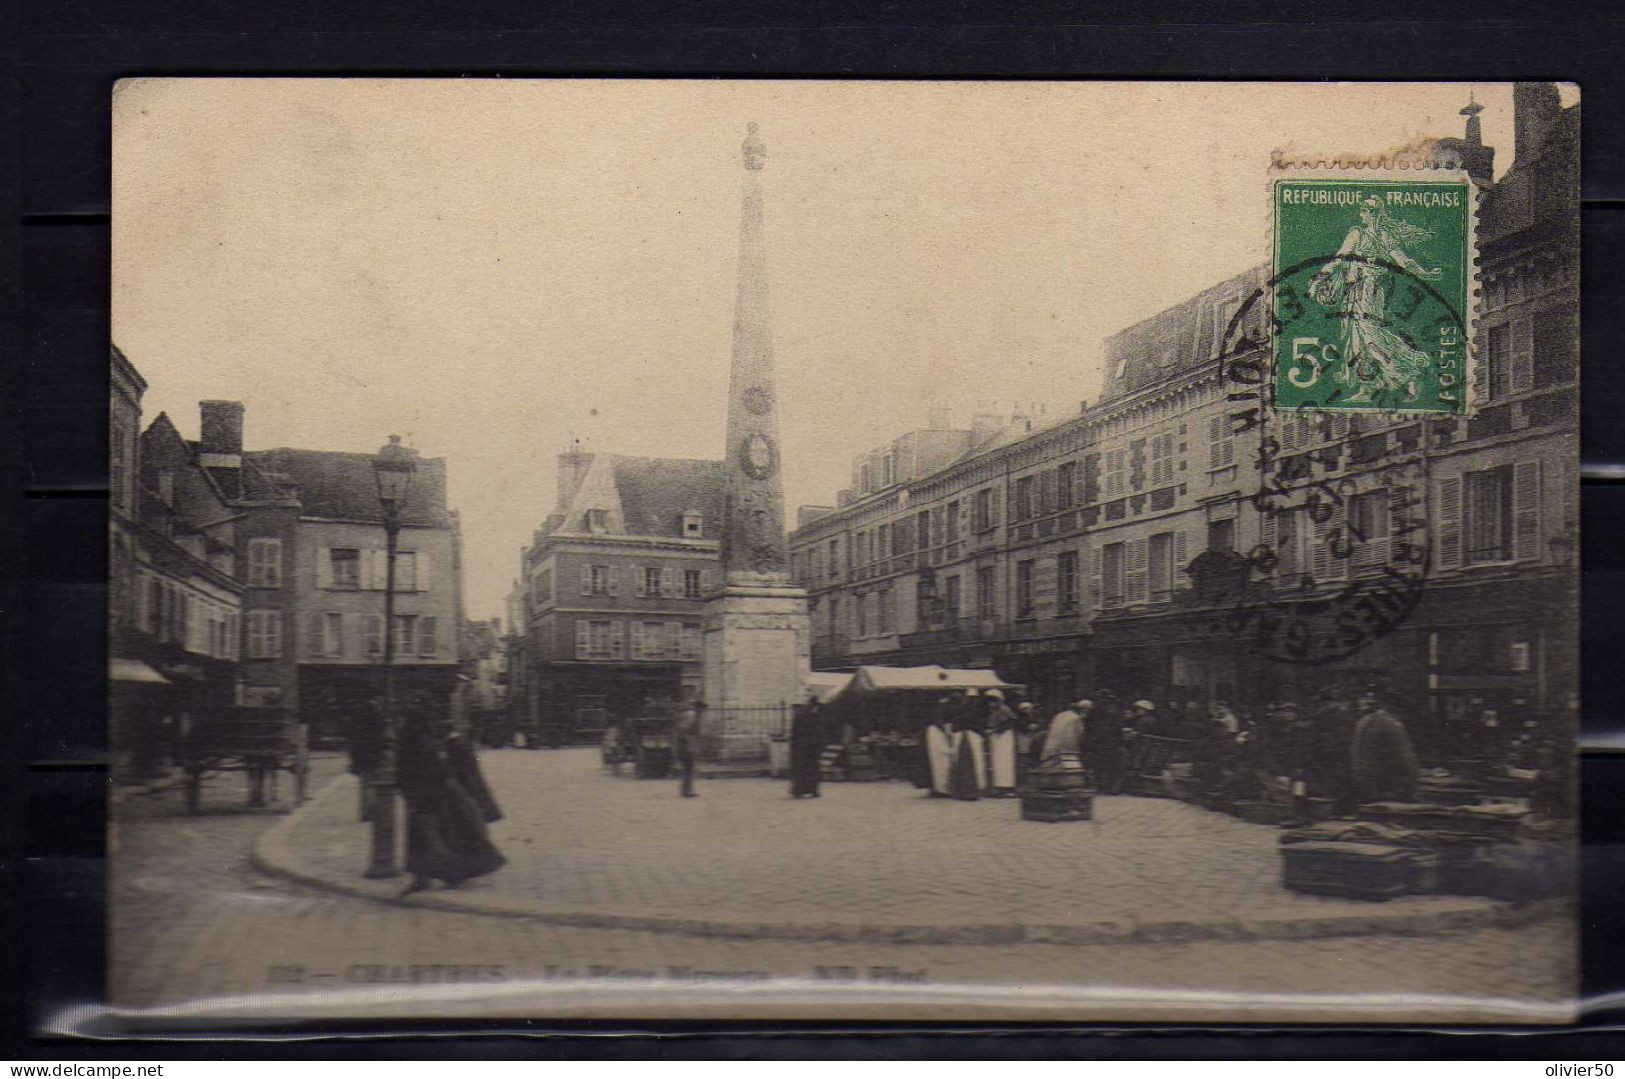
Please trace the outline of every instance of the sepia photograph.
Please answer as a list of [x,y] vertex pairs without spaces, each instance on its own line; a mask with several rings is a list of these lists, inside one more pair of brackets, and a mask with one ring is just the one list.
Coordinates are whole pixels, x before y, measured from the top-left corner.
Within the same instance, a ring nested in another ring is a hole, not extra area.
[[1577,1016],[1580,94],[1573,84],[145,78],[120,81],[113,95],[109,580],[108,1008],[53,1019],[61,1033],[101,1020],[156,1032],[305,1018],[1561,1024]]

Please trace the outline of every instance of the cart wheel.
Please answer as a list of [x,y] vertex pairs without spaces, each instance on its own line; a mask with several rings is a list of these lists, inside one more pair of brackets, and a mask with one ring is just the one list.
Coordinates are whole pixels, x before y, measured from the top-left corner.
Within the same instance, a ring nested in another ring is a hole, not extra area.
[[199,811],[201,799],[201,790],[202,772],[195,770],[189,770],[185,791],[185,798],[187,810],[194,813]]

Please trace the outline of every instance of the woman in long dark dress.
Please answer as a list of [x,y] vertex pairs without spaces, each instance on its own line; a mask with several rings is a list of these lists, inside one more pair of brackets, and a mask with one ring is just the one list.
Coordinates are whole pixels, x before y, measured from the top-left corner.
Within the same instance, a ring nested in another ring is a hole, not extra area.
[[820,796],[820,757],[824,747],[823,724],[820,704],[815,699],[793,709],[790,734],[790,796],[796,798]]
[[[505,857],[492,845],[487,835],[485,810],[456,777],[456,770],[447,758],[446,739],[434,721],[421,716],[407,717],[399,737],[397,777],[407,808],[407,868],[414,878],[405,893],[428,889],[436,879],[451,887],[490,873],[505,865]],[[487,808],[495,809],[494,799]]]

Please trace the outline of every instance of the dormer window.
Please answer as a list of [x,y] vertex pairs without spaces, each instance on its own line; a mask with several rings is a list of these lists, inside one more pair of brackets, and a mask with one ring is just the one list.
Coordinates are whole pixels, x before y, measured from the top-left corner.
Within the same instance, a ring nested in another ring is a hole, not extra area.
[[1128,358],[1123,358],[1118,361],[1115,370],[1114,378],[1120,380],[1124,377],[1128,363]]
[[687,538],[701,538],[703,531],[703,517],[698,511],[688,511],[683,513],[681,519],[682,535]]
[[586,524],[588,532],[597,533],[607,533],[609,528],[608,513],[605,509],[588,509],[586,516]]

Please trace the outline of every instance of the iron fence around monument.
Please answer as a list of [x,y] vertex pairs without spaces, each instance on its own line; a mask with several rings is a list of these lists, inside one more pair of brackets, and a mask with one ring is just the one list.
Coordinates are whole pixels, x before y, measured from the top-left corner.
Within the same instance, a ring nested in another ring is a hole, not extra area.
[[715,761],[735,761],[766,760],[769,756],[769,745],[773,738],[786,736],[789,731],[791,707],[787,702],[777,705],[741,707],[708,708],[701,723],[702,757]]

